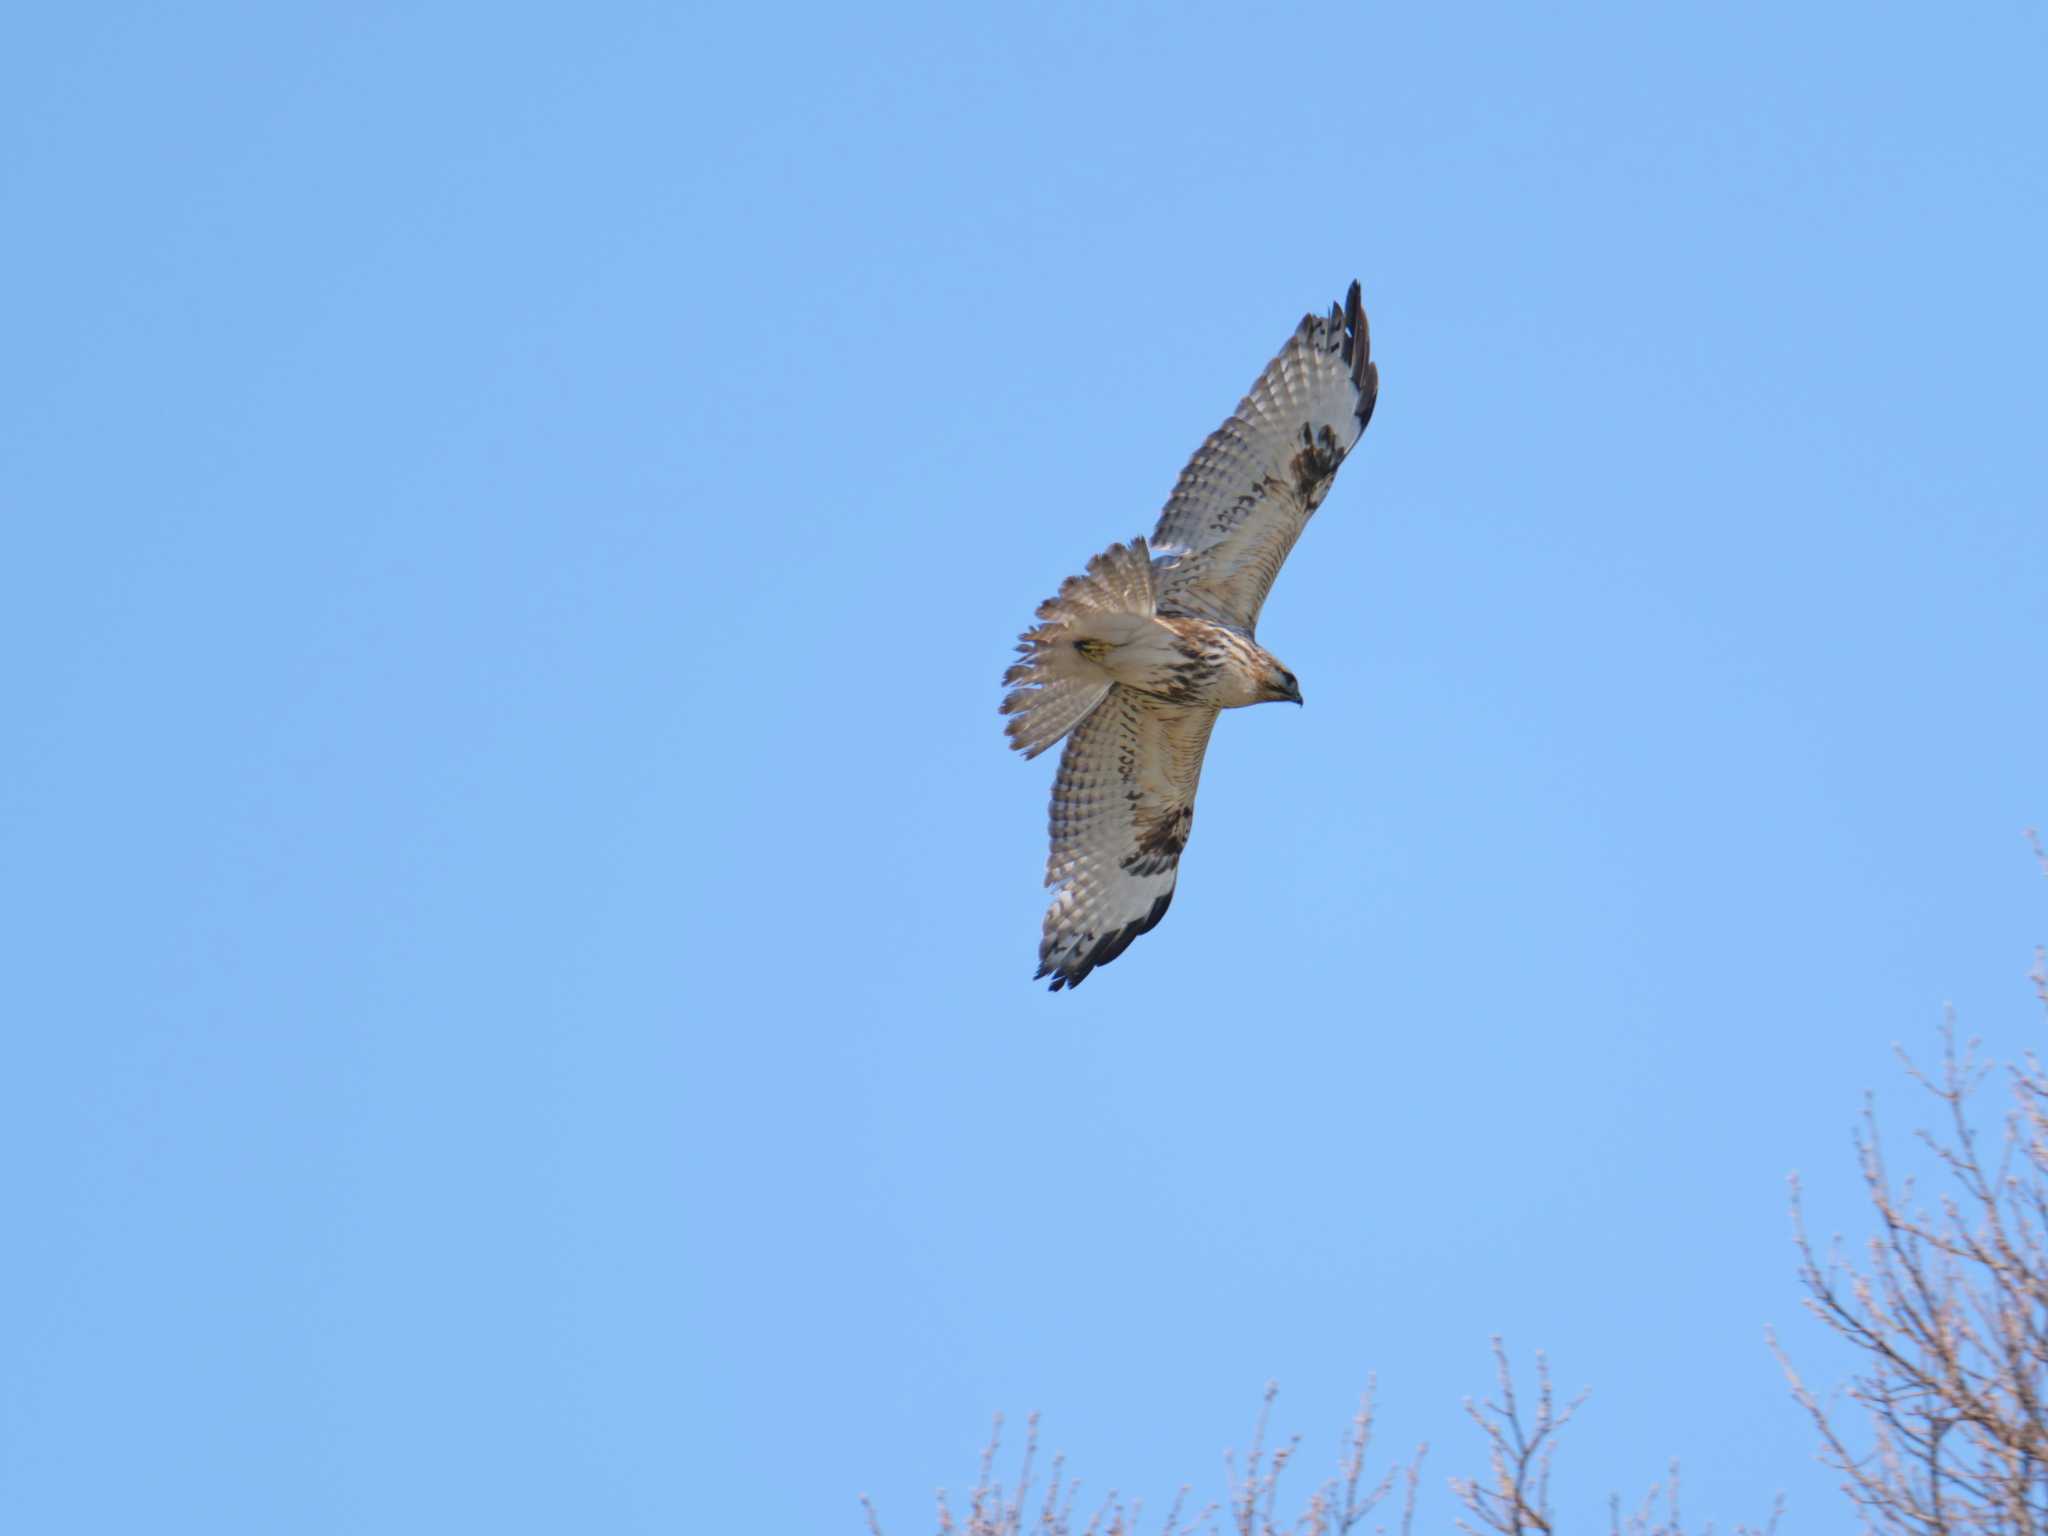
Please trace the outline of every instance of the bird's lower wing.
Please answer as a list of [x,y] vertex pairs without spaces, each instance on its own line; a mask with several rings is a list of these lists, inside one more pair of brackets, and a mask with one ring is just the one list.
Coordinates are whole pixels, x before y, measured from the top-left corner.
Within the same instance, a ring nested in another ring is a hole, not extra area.
[[1162,919],[1172,898],[1179,860],[1191,828],[1193,805],[1208,738],[1218,713],[1215,708],[1174,706],[1120,686],[1115,688],[1067,740],[1052,793],[1047,885],[1056,888],[1044,920],[1038,977],[1052,976],[1052,990],[1079,984],[1095,966],[1108,963]]

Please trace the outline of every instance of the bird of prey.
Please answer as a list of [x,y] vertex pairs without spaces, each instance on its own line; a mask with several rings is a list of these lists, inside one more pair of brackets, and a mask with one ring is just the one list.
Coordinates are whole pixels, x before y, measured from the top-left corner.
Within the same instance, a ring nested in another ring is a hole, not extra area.
[[1038,624],[1022,635],[1001,708],[1011,744],[1030,758],[1066,740],[1051,798],[1047,885],[1055,889],[1044,920],[1037,975],[1055,990],[1075,986],[1159,923],[1171,902],[1207,743],[1220,709],[1273,701],[1303,702],[1296,677],[1253,638],[1259,612],[1278,571],[1374,411],[1378,380],[1357,282],[1340,307],[1305,317],[1226,422],[1203,443],[1183,470],[1150,538],[1111,545],[1037,609]]

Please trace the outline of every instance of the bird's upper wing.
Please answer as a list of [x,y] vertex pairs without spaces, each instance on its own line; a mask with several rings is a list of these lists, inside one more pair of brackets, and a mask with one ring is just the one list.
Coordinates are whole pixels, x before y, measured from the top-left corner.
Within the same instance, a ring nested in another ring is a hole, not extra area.
[[1372,414],[1378,385],[1359,288],[1354,281],[1343,304],[1325,316],[1307,315],[1231,416],[1199,449],[1183,471],[1159,519],[1152,543],[1155,551],[1168,557],[1159,574],[1160,610],[1204,617],[1250,631],[1282,563]]
[[1045,883],[1057,888],[1045,916],[1038,977],[1052,976],[1052,990],[1079,984],[1095,966],[1108,963],[1162,919],[1173,895],[1179,859],[1188,837],[1202,761],[1218,709],[1177,706],[1118,685],[1071,735],[1062,755],[1050,805],[1051,850]]

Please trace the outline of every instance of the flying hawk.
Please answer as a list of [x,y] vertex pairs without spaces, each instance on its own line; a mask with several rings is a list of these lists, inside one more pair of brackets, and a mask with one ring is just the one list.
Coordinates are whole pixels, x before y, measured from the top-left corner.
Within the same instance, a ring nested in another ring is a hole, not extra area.
[[1052,991],[1076,985],[1158,923],[1170,905],[1209,735],[1221,709],[1272,701],[1303,702],[1294,675],[1253,639],[1258,613],[1283,562],[1373,413],[1378,381],[1357,282],[1340,307],[1304,319],[1228,420],[1206,440],[1183,470],[1151,538],[1112,545],[1036,610],[1040,623],[1022,635],[1001,708],[1011,744],[1030,758],[1066,738],[1050,804],[1051,847],[1045,883],[1055,889],[1044,920],[1037,978],[1052,977]]

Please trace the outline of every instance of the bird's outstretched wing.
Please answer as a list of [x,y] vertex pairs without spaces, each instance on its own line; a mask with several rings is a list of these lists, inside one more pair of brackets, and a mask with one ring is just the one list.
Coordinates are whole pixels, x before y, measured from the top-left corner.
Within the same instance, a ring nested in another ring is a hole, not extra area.
[[1343,304],[1325,316],[1307,315],[1227,421],[1205,441],[1184,470],[1160,517],[1152,542],[1154,550],[1169,557],[1159,573],[1160,610],[1207,618],[1251,632],[1280,566],[1328,489],[1340,463],[1370,421],[1378,385],[1359,288],[1354,281]]
[[1108,963],[1159,922],[1172,899],[1181,852],[1187,841],[1203,757],[1218,709],[1177,706],[1118,685],[1067,740],[1052,793],[1050,812],[1051,849],[1045,882],[1056,889],[1044,920],[1038,977],[1052,976],[1052,991],[1079,984],[1095,966]]

